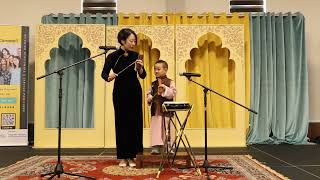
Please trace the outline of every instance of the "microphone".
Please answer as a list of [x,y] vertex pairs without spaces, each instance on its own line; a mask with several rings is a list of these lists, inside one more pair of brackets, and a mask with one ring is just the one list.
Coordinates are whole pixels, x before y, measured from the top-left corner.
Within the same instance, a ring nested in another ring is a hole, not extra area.
[[99,49],[102,49],[106,51],[111,50],[116,50],[118,49],[114,46],[99,46]]
[[198,73],[197,73],[183,72],[178,74],[181,76],[192,77],[199,77],[202,75]]

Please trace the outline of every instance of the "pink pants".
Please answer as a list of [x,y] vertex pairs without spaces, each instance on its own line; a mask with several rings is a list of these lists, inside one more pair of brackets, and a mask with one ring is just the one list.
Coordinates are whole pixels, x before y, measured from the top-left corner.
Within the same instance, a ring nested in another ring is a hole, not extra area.
[[[151,130],[151,146],[162,145],[164,145],[165,137],[165,130],[162,116],[156,115],[158,116],[152,116],[151,118],[151,122],[150,126]],[[171,121],[170,124],[170,143],[172,144],[175,138],[175,131],[174,126]],[[166,130],[168,130],[168,122],[170,121],[169,117],[165,117],[165,120]]]

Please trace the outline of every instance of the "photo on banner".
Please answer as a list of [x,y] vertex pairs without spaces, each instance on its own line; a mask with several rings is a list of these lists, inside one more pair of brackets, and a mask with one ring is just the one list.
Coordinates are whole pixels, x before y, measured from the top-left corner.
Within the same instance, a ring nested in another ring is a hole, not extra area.
[[29,34],[29,27],[21,26],[16,26],[0,25],[0,146],[5,146],[28,145],[28,133],[27,126],[28,128],[27,113],[27,95],[28,73],[28,56]]

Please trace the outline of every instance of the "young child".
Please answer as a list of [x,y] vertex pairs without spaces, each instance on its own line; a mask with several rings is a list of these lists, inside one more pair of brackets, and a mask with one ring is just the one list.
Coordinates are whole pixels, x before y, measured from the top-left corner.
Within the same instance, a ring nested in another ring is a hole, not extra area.
[[[164,145],[165,137],[164,125],[163,118],[165,119],[165,125],[167,129],[170,118],[169,116],[165,116],[162,110],[162,106],[163,102],[168,101],[172,101],[176,94],[176,90],[175,86],[174,81],[170,79],[166,76],[168,69],[168,65],[166,61],[162,60],[158,60],[154,66],[154,71],[156,78],[156,80],[152,82],[151,87],[147,94],[147,100],[149,105],[151,105],[151,122],[150,126],[151,130],[151,143],[152,149],[151,154],[160,154],[160,148]],[[170,144],[174,139],[174,126],[170,121]]]

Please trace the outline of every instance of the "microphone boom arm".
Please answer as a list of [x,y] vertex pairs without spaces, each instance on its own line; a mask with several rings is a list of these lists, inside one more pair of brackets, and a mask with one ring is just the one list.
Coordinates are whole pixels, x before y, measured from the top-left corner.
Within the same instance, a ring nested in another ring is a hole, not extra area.
[[52,72],[38,77],[36,79],[38,80],[50,75],[53,74],[60,72],[73,66],[75,66],[89,60],[107,53],[107,51],[104,52],[99,54],[98,54],[92,57],[89,57],[73,64],[63,67]]
[[201,84],[191,79],[191,77],[187,77],[188,80],[204,88],[204,91],[210,91],[230,101],[242,107],[255,114],[259,114],[257,112],[237,102],[217,92],[209,88],[208,87]]

